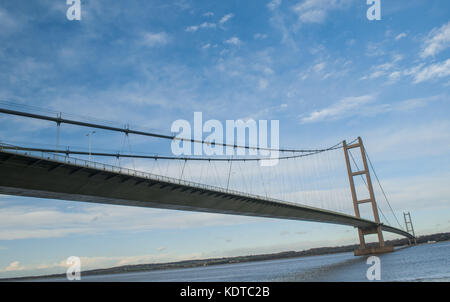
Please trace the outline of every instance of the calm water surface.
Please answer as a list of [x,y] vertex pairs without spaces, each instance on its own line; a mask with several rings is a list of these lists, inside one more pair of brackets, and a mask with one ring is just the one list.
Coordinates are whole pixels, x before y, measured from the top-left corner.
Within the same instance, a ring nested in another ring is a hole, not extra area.
[[[367,257],[355,257],[352,252],[339,254],[254,262],[182,269],[165,270],[111,275],[87,276],[82,277],[82,281],[157,282],[182,282],[187,281],[191,282],[252,281],[258,282],[263,281],[349,281],[366,281],[366,271],[370,265],[366,264]],[[381,262],[381,281],[450,281],[450,241],[432,244],[425,244],[397,250],[393,253],[379,255]],[[41,281],[65,281],[65,279],[42,279]]]

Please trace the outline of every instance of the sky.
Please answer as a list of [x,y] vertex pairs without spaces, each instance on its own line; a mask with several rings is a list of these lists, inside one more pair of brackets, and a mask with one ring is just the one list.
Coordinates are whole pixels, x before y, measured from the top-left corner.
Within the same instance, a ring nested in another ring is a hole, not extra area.
[[[66,0],[5,1],[0,2],[0,105],[54,115],[61,111],[63,116],[169,134],[171,124],[178,119],[193,120],[194,112],[202,112],[204,119],[231,120],[243,119],[280,120],[280,147],[321,148],[361,136],[397,217],[403,221],[402,211],[410,211],[417,235],[450,231],[450,105],[450,3],[446,0],[381,0],[381,20],[368,21],[366,0],[343,0],[155,1],[81,1],[81,21],[66,19]],[[253,254],[357,243],[357,232],[351,227],[296,221],[116,206],[0,195],[0,278],[65,272],[68,256],[80,256],[83,269],[122,265]],[[0,115],[0,142],[38,146],[55,146],[57,129],[53,123]],[[170,153],[170,142],[96,131],[91,140],[93,150],[116,150],[164,154]],[[88,129],[62,125],[57,144],[88,150]],[[141,170],[150,169],[150,163],[129,161],[121,164]],[[307,180],[308,164],[303,160],[298,171]],[[284,191],[277,195],[277,197],[294,198]],[[165,171],[178,171],[179,166],[168,166]],[[345,174],[341,174],[340,183],[340,188],[345,185]],[[341,156],[335,153],[329,157],[334,162]],[[192,165],[190,173],[200,168]],[[385,233],[387,239],[398,237]],[[293,177],[289,189],[296,185]]]

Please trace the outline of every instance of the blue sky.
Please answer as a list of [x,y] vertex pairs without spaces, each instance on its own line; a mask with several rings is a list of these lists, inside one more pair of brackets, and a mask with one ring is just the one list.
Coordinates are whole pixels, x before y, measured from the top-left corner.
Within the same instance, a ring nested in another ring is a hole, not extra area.
[[[382,21],[368,21],[366,17],[367,6],[363,0],[231,1],[118,1],[82,1],[82,21],[66,20],[67,5],[64,0],[36,1],[1,1],[0,10],[0,100],[31,105],[80,118],[91,117],[141,129],[169,133],[171,123],[178,119],[192,120],[194,111],[202,111],[205,119],[280,119],[280,145],[291,147],[322,147],[361,136],[399,218],[403,210],[411,211],[418,234],[450,231],[450,120],[449,92],[450,82],[450,4],[445,0],[382,0]],[[356,232],[351,228],[302,222],[98,205],[62,201],[0,196],[0,277],[65,271],[64,260],[73,255],[82,257],[83,268],[107,267],[114,265],[261,253],[357,242]],[[55,146],[55,124],[0,116],[0,140],[12,143]],[[121,135],[98,132],[93,139],[93,147],[99,150],[129,150]],[[86,130],[63,125],[59,144],[87,149]],[[167,153],[170,145],[166,142],[130,137],[133,152]],[[147,164],[138,161],[139,168],[145,169]]]

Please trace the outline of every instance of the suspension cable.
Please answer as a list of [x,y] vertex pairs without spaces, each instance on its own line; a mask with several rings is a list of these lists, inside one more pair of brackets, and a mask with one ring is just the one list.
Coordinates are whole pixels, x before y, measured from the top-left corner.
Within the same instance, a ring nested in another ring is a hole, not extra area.
[[389,207],[394,217],[401,229],[403,228],[396,216],[395,213],[392,208],[385,192],[378,177],[370,159],[369,155],[368,154],[366,149],[365,152],[366,154],[371,168],[377,181],[380,188]]
[[0,144],[0,149],[11,150],[15,150],[35,152],[54,153],[64,154],[68,156],[69,154],[86,155],[107,157],[126,158],[153,159],[158,160],[158,159],[165,160],[205,161],[252,161],[271,160],[276,159],[281,160],[304,157],[320,153],[331,150],[334,150],[341,147],[337,147],[342,143],[340,143],[329,148],[310,152],[297,155],[287,156],[282,156],[275,158],[269,158],[271,157],[263,158],[216,158],[194,157],[178,157],[174,156],[152,155],[125,154],[117,153],[94,152],[78,151],[72,151],[67,147],[65,150],[61,149],[60,150],[40,148],[23,147],[19,146],[9,145]]
[[[228,147],[252,150],[271,151],[286,152],[307,153],[321,151],[326,151],[329,149],[279,149],[251,146],[242,146],[234,144],[229,144],[186,138],[182,138],[175,135],[167,135],[151,132],[147,132],[129,129],[129,127],[122,128],[86,122],[62,118],[61,116],[55,117],[14,110],[0,108],[0,113],[36,119],[51,121],[59,124],[64,123],[85,127],[94,128],[111,131],[121,132],[127,134],[134,134],[144,136],[154,137],[164,139],[182,141],[216,146]],[[343,148],[340,146],[336,148]]]
[[[377,203],[376,204],[377,208],[380,212],[388,224],[391,225],[390,221],[387,218],[384,214],[383,212]],[[358,171],[360,170],[350,150],[349,151],[350,157],[351,157],[353,162],[358,170]],[[362,175],[360,175],[360,176],[369,191],[369,187],[366,181]]]

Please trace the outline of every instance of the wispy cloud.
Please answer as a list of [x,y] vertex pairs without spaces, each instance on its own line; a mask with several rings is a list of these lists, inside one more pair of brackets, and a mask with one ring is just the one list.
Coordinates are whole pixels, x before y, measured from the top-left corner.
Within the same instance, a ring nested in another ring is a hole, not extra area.
[[404,112],[424,107],[433,102],[441,100],[447,100],[449,96],[442,95],[420,98],[413,98],[395,102],[378,104],[374,102],[375,97],[372,95],[365,95],[357,97],[351,97],[345,98],[330,106],[320,110],[313,112],[306,116],[302,117],[301,122],[304,123],[310,123],[319,122],[327,120],[336,120],[352,116],[360,115],[367,116],[374,116],[378,114],[392,112]]
[[361,80],[374,79],[379,78],[385,76],[389,79],[388,83],[392,83],[402,76],[404,74],[398,66],[398,63],[403,60],[403,56],[396,53],[391,61],[386,62],[382,64],[376,65],[371,67],[371,72],[365,76],[361,77]]
[[170,42],[170,38],[168,34],[164,32],[155,33],[151,32],[147,32],[142,35],[142,41],[141,39],[142,44],[148,47],[164,46]]
[[447,23],[438,28],[433,29],[428,35],[424,43],[423,49],[420,55],[422,58],[426,58],[430,56],[434,56],[444,50],[450,47],[450,22]]
[[293,11],[298,15],[298,19],[300,23],[323,23],[331,10],[342,9],[353,0],[335,0],[331,1],[327,0],[305,0],[293,6]]
[[329,78],[334,78],[341,77],[348,73],[351,61],[338,59],[334,60],[325,59],[321,59],[313,64],[308,68],[303,70],[299,74],[300,79],[304,81],[305,80],[313,78],[318,78],[322,80],[325,80]]
[[[186,27],[185,30],[187,32],[195,32],[199,30],[200,29],[210,29],[215,28],[219,25],[222,29],[224,24],[228,22],[232,17],[233,19],[234,14],[230,13],[225,15],[219,20],[217,24],[212,22],[204,22],[198,25],[194,25]],[[202,15],[207,17],[211,17],[214,15],[211,11]]]
[[[101,268],[152,263],[158,263],[185,260],[193,260],[202,258],[202,255],[198,253],[184,254],[176,254],[160,253],[166,249],[166,247],[156,249],[158,253],[151,254],[120,256],[102,256],[80,257],[80,259],[82,270],[96,269]],[[64,273],[70,264],[67,264],[65,259],[53,262],[41,262],[40,264],[28,265],[21,265],[19,261],[13,261],[6,267],[0,269],[0,273],[8,273],[17,272],[22,275],[38,274],[36,275],[59,273]],[[19,276],[19,274],[14,275]]]
[[211,46],[211,44],[209,43],[205,44],[200,48],[205,49],[209,49]]
[[313,66],[314,71],[316,72],[320,72],[325,68],[326,64],[326,62],[321,62]]
[[222,17],[219,22],[220,25],[222,25],[229,21],[234,15],[235,14],[229,13],[231,14],[227,14]]
[[190,26],[185,29],[185,31],[190,32],[195,32],[200,29],[205,29],[216,28],[216,24],[215,23],[205,22],[199,25],[196,25]]
[[192,25],[194,26],[190,26],[186,27],[185,31],[188,32],[194,32],[198,30],[199,28],[199,26],[197,25]]
[[[368,131],[364,137],[371,137],[366,143],[371,155],[376,158],[374,159],[391,161],[394,160],[407,160],[420,158],[441,156],[450,152],[450,122],[447,120],[436,120],[429,122],[415,122],[403,124],[401,127],[392,127],[392,125],[388,125]],[[446,170],[438,169],[434,172],[443,172]],[[414,106],[412,100],[409,106]],[[424,190],[427,192],[433,192],[433,190]],[[445,199],[447,195],[440,196]],[[432,197],[429,201],[434,200]],[[406,192],[409,190],[401,190]]]
[[[12,206],[2,207],[0,214],[0,240],[9,240],[39,238],[57,238],[69,236],[75,234],[93,234],[101,232],[118,230],[131,232],[146,231],[151,229],[172,228],[186,228],[204,225],[219,225],[223,224],[227,225],[251,221],[251,218],[241,217],[232,217],[225,215],[200,213],[178,212],[155,209],[148,209],[102,205],[79,204],[77,212],[66,212],[62,210],[50,207],[22,206]],[[133,223],[122,224],[124,220],[133,221]]]
[[407,35],[407,34],[403,32],[399,34],[395,37],[395,40],[399,40],[406,37]]
[[225,40],[224,43],[232,45],[236,45],[237,46],[241,44],[242,42],[238,37],[234,36],[229,39]]
[[292,49],[297,50],[298,48],[292,34],[290,27],[287,23],[286,18],[279,8],[281,4],[281,0],[274,0],[268,4],[268,9],[272,12],[272,17],[270,18],[270,22],[272,26],[280,31],[282,38],[281,40],[283,44],[289,45]]
[[21,271],[25,269],[25,267],[20,265],[19,261],[14,261],[7,266],[7,267],[0,271],[8,272],[17,271]]
[[381,43],[368,42],[366,51],[365,55],[370,57],[377,56],[382,56],[386,54],[386,53],[381,44]]
[[255,33],[257,34],[253,34],[255,35],[253,36],[255,40],[262,40],[267,38],[268,37],[267,34]]
[[302,123],[311,123],[318,122],[330,119],[331,120],[337,119],[345,117],[349,115],[353,115],[357,109],[363,105],[368,103],[374,100],[374,96],[370,95],[362,95],[364,96],[352,97],[348,97],[341,100],[331,106],[311,113],[307,116],[303,117],[301,120]]
[[437,78],[442,78],[450,75],[450,59],[447,59],[446,61],[433,64],[425,67],[421,69],[419,68],[413,69],[413,70],[409,72],[413,75],[414,79],[414,83],[419,83]]
[[283,0],[273,0],[267,4],[267,6],[270,10],[274,10],[278,8],[281,5],[282,1]]
[[385,63],[371,67],[372,71],[370,74],[366,75],[361,78],[362,80],[369,79],[373,79],[381,77],[381,76],[389,74],[391,69],[395,66],[394,65],[393,63]]
[[5,36],[11,34],[19,29],[21,24],[20,22],[4,9],[0,8],[0,28],[1,28],[0,32],[0,36]]

